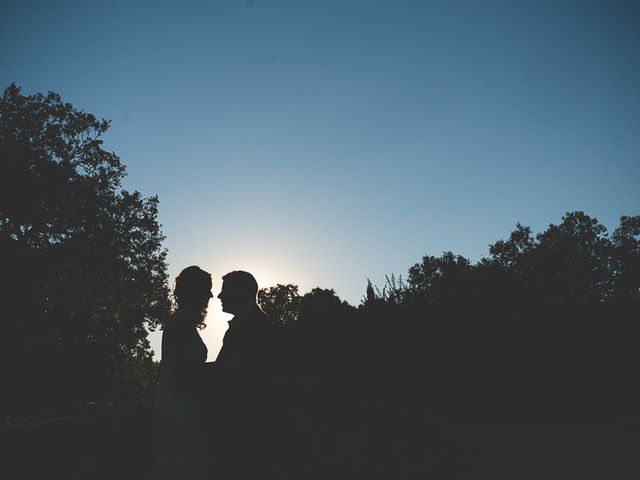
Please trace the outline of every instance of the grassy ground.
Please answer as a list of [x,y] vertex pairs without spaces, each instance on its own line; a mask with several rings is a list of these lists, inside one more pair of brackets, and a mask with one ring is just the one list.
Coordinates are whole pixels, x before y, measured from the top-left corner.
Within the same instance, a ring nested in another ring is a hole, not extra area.
[[144,479],[154,451],[151,416],[149,409],[135,408],[125,408],[57,420],[53,419],[42,422],[0,430],[0,454],[2,458],[0,477],[13,480],[28,479]]
[[[311,421],[299,420],[295,439],[280,456],[280,478],[310,479],[369,478],[419,479],[429,478],[472,479],[640,479],[640,419],[591,423],[483,424],[449,427],[423,416],[402,424],[372,425],[368,428],[347,432],[332,431]],[[1,479],[145,479],[153,456],[154,444],[150,410],[141,408],[129,408],[0,430]]]

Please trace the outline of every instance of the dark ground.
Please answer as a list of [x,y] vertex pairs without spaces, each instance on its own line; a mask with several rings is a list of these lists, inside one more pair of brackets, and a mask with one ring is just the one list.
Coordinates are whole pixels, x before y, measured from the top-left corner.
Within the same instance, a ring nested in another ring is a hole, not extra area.
[[[281,478],[378,478],[518,479],[640,479],[640,419],[588,423],[486,424],[447,426],[424,416],[400,425],[375,426],[346,433],[333,431],[302,417],[296,419],[296,437],[280,458]],[[142,408],[114,409],[100,413],[27,425],[0,430],[1,465],[0,477],[4,479],[145,479],[153,454],[154,448],[150,410]]]

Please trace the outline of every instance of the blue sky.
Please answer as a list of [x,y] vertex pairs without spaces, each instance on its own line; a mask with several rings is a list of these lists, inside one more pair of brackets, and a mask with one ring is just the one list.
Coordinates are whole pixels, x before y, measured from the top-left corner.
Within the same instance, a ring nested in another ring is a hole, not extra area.
[[[341,297],[357,305],[369,278],[382,285],[385,273],[403,273],[423,255],[451,250],[478,261],[491,243],[508,235],[518,221],[540,231],[567,211],[583,210],[613,230],[620,215],[640,214],[640,4],[630,1],[428,1],[278,0],[186,2],[39,2],[4,0],[0,17],[0,85],[16,82],[27,93],[54,90],[76,106],[112,121],[105,147],[116,152],[129,169],[125,187],[158,195],[171,275],[194,263],[214,273],[214,289],[219,289],[221,274],[240,268],[254,272],[262,286],[278,283],[298,283],[304,292],[315,286],[334,288]],[[214,359],[228,318],[213,301],[204,337]],[[159,351],[157,334],[152,345]]]

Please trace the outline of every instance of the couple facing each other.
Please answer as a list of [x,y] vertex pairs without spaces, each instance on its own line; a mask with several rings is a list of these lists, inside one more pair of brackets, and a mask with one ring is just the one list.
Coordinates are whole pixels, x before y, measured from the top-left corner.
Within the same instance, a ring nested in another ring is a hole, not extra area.
[[260,394],[272,338],[270,319],[257,304],[258,285],[252,274],[242,271],[233,271],[223,276],[222,288],[218,297],[221,301],[223,311],[234,315],[224,336],[223,345],[215,362],[206,363],[207,349],[198,332],[203,327],[209,301],[213,296],[211,274],[194,265],[183,270],[175,280],[174,293],[176,308],[163,330],[159,385],[154,404],[154,415],[157,443],[157,454],[152,473],[152,479],[198,479],[210,478],[211,472],[224,472],[226,477],[240,476],[247,449],[260,450],[260,415],[255,399]]

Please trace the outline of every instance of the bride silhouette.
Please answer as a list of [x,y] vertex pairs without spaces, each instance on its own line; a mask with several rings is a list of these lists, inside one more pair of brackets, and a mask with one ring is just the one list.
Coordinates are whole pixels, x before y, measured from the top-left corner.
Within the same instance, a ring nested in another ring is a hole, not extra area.
[[184,269],[175,280],[174,297],[177,307],[163,330],[160,369],[160,381],[154,404],[154,417],[157,440],[157,455],[151,473],[152,480],[195,479],[209,478],[209,467],[207,459],[206,444],[202,405],[198,397],[199,385],[207,356],[207,349],[197,330],[205,327],[204,321],[209,300],[212,296],[212,282],[210,274],[196,266],[191,266]]

